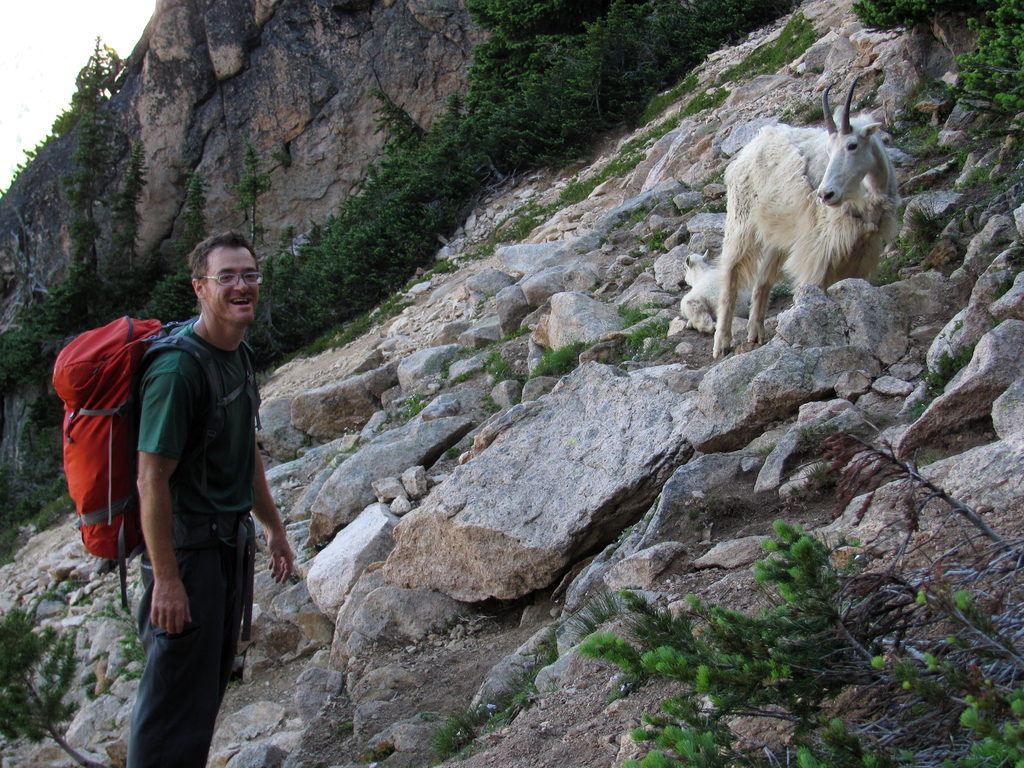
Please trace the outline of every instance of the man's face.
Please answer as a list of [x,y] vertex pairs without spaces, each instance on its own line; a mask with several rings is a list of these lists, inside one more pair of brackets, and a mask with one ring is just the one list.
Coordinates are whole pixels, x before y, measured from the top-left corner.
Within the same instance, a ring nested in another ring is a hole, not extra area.
[[204,314],[209,320],[229,325],[249,325],[255,318],[255,310],[259,296],[259,285],[248,284],[237,278],[244,274],[258,271],[255,259],[247,249],[222,246],[216,248],[209,253],[207,259],[206,275],[215,276],[229,274],[237,277],[230,285],[222,286],[214,278],[193,279],[192,283]]

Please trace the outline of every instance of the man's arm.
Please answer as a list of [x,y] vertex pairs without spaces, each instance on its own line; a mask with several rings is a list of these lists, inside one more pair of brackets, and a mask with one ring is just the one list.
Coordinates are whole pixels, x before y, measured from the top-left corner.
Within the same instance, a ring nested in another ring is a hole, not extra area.
[[254,498],[253,514],[265,529],[270,559],[269,567],[278,583],[285,583],[294,571],[294,554],[287,539],[283,522],[271,494],[266,478],[263,460],[258,448],[255,449]]
[[140,451],[138,455],[138,468],[137,479],[142,527],[148,555],[152,565],[154,581],[150,617],[152,624],[172,634],[180,633],[191,619],[188,597],[181,580],[173,546],[172,505],[169,480],[179,461],[156,454]]

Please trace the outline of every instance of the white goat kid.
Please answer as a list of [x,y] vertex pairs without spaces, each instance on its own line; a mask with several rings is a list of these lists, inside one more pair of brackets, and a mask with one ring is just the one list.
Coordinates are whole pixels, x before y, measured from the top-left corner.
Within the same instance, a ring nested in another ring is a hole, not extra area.
[[[706,334],[712,334],[715,330],[715,318],[721,286],[721,270],[718,265],[709,261],[709,251],[702,254],[688,254],[684,280],[691,288],[680,300],[680,312],[685,320],[687,326]],[[744,291],[739,291],[735,310],[741,316],[746,317],[749,295]]]
[[836,113],[841,125],[829,111],[827,87],[822,98],[827,130],[778,125],[765,127],[735,158],[725,173],[728,199],[721,267],[723,272],[713,353],[717,359],[730,349],[737,289],[742,286],[753,286],[747,337],[749,343],[764,341],[764,319],[768,295],[781,266],[795,286],[813,283],[824,288],[841,279],[871,275],[883,249],[898,231],[897,211],[900,201],[894,169],[876,132],[881,124],[864,118],[849,119],[855,80],[847,95],[845,106]]

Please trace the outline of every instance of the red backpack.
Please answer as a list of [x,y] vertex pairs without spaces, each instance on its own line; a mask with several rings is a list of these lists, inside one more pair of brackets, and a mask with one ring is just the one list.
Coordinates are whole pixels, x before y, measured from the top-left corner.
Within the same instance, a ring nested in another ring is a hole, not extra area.
[[53,386],[64,404],[63,453],[66,480],[79,517],[79,529],[87,552],[118,564],[121,575],[123,603],[127,604],[126,587],[126,561],[144,549],[136,488],[138,407],[137,388],[145,362],[162,350],[174,348],[189,352],[199,363],[206,377],[210,403],[201,442],[189,457],[201,452],[223,426],[224,407],[243,391],[254,397],[255,383],[250,349],[244,343],[242,358],[246,371],[246,384],[226,396],[212,355],[195,339],[175,333],[184,323],[164,324],[154,319],[142,320],[125,317],[79,335],[59,353],[54,367]]

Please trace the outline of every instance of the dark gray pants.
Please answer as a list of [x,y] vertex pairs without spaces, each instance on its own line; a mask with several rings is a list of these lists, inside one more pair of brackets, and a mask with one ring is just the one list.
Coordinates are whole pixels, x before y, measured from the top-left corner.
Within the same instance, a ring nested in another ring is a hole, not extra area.
[[143,556],[142,569],[145,592],[138,608],[139,635],[148,657],[137,694],[130,731],[127,768],[203,768],[206,764],[219,707],[228,683],[237,648],[241,614],[241,601],[236,596],[238,567],[235,548],[218,544],[205,549],[176,550],[180,574],[188,595],[192,620],[180,634],[170,634],[151,625],[149,616],[152,591],[152,572],[148,560]]

